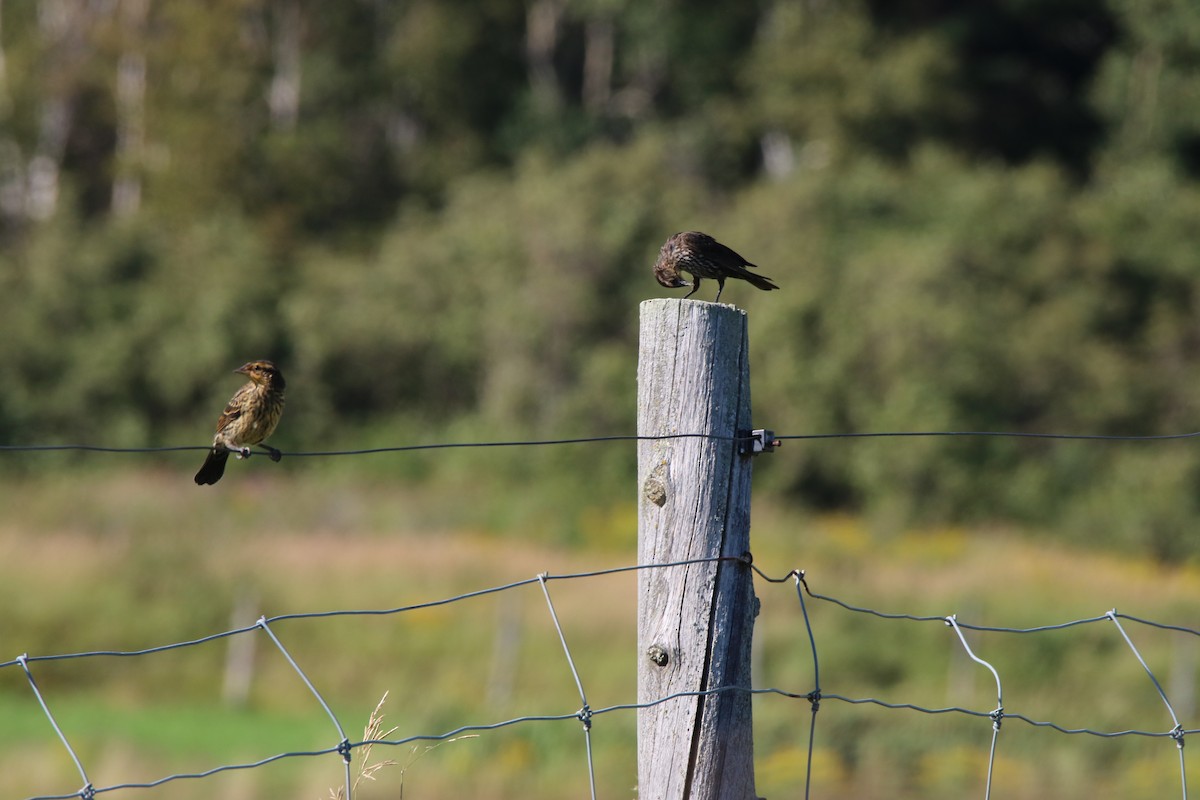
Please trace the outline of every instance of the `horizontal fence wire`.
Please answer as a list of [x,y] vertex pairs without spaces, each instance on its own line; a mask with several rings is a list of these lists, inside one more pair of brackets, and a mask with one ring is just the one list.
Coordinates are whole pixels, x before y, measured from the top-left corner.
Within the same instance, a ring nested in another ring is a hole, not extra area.
[[[1010,720],[1068,735],[1087,735],[1109,740],[1120,737],[1171,738],[1178,752],[1183,798],[1188,797],[1183,744],[1186,736],[1200,732],[1183,726],[1155,674],[1121,622],[1200,637],[1196,628],[1149,620],[1111,610],[1095,617],[1024,628],[972,624],[959,620],[955,614],[935,616],[882,611],[811,591],[805,571],[797,569],[775,578],[759,568],[748,553],[740,557],[705,558],[665,563],[643,564],[561,574],[541,573],[534,577],[417,604],[381,609],[357,609],[283,614],[259,617],[257,623],[192,639],[131,651],[101,650],[55,654],[24,654],[0,664],[0,670],[21,669],[47,720],[75,764],[83,787],[70,793],[39,795],[28,800],[91,799],[98,795],[125,790],[154,788],[176,781],[201,779],[231,771],[252,769],[288,759],[338,755],[344,765],[347,799],[352,795],[350,764],[355,750],[375,745],[395,747],[417,742],[442,742],[467,733],[491,731],[518,725],[575,721],[582,725],[590,796],[596,797],[595,767],[592,761],[591,734],[595,721],[609,714],[650,708],[676,700],[730,692],[806,701],[811,709],[804,797],[810,797],[813,753],[818,732],[817,719],[823,701],[932,715],[956,715],[988,722],[993,737],[987,758],[987,777],[983,792],[985,799],[991,796],[992,776],[1003,721]],[[539,585],[581,703],[579,709],[560,713],[519,716],[499,721],[465,724],[448,731],[351,741],[322,695],[271,627],[284,620],[317,621],[340,617],[398,615],[518,589],[533,584]],[[150,781],[93,786],[68,734],[57,722],[45,693],[36,683],[33,665],[52,661],[139,656],[197,646],[206,642],[259,632],[268,636],[334,725],[338,742],[321,749],[283,752],[245,763],[218,765],[202,771],[172,774]],[[811,653],[811,688],[801,690],[776,687],[724,686],[694,691],[683,691],[650,700],[590,708],[583,681],[552,600],[550,586],[553,582],[586,580],[614,574],[648,570],[665,570],[726,561],[749,567],[766,585],[793,583]],[[969,645],[966,634],[1045,635],[1082,625],[1106,625],[1114,627],[1147,674],[1175,725],[1168,730],[1103,730],[1065,726],[1004,709],[1001,674]],[[872,697],[852,697],[822,689],[819,644],[811,620],[810,600],[836,611],[869,616],[898,624],[937,623],[951,629],[963,651],[995,678],[998,704],[992,710],[955,707],[936,708]]]
[[[352,456],[451,449],[533,447],[615,442],[656,441],[699,438],[748,444],[757,438],[751,435],[733,436],[703,433],[677,433],[654,435],[604,435],[567,438],[525,440],[444,442],[337,450],[307,451],[277,451],[285,457],[321,457]],[[1148,442],[1190,439],[1200,437],[1200,431],[1178,433],[1141,435],[1052,433],[1013,431],[885,431],[881,432],[844,432],[774,435],[774,441],[801,440],[935,437],[976,437],[1119,442]],[[142,447],[123,447],[82,444],[2,444],[0,453],[80,451],[113,454],[148,454],[210,450],[212,445],[185,445]],[[251,452],[270,453],[265,448]]]

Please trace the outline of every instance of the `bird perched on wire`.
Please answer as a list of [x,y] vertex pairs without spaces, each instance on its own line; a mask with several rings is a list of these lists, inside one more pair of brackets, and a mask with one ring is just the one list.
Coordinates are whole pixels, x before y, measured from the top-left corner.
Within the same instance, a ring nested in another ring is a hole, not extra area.
[[262,443],[275,429],[283,412],[285,380],[273,363],[265,360],[250,361],[233,372],[247,375],[249,381],[237,390],[218,419],[212,447],[203,465],[193,479],[197,485],[214,485],[223,475],[230,453],[236,453],[239,458],[249,458],[252,445],[263,445],[273,461],[278,462],[282,456],[279,451]]
[[[735,278],[745,280],[760,290],[773,290],[779,288],[768,278],[748,271],[745,267],[756,267],[734,251],[703,232],[690,231],[673,234],[662,246],[654,268],[655,277],[662,286],[674,288],[692,285],[692,289],[685,297],[689,297],[699,289],[703,277],[717,280],[719,288],[714,302],[718,301],[727,278]],[[691,284],[681,278],[680,271],[690,272],[694,280]]]

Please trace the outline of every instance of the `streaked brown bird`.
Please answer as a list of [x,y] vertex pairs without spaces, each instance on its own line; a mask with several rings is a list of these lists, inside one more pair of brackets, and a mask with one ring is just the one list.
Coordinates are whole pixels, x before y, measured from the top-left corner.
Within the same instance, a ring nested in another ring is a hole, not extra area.
[[214,485],[223,475],[230,452],[236,453],[239,459],[249,457],[252,445],[262,445],[268,452],[271,459],[277,463],[282,456],[278,450],[262,443],[275,429],[283,412],[285,380],[273,363],[265,360],[250,361],[233,372],[247,375],[249,381],[237,390],[218,419],[212,447],[203,465],[193,479],[197,485]]
[[[655,277],[662,286],[675,288],[692,285],[692,290],[685,297],[689,297],[699,289],[702,277],[718,280],[719,289],[714,302],[718,301],[727,278],[743,279],[760,290],[773,290],[779,288],[768,278],[749,271],[744,267],[756,267],[734,251],[703,232],[690,231],[673,234],[662,246],[654,268]],[[691,285],[680,277],[681,270],[690,273],[694,279]]]

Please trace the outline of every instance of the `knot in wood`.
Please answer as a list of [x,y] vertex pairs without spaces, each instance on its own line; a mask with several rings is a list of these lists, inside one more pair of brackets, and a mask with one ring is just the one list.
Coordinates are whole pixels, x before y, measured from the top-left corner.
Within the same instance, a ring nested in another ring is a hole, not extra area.
[[649,647],[647,651],[647,655],[652,663],[659,667],[665,667],[669,662],[669,656],[665,648],[660,645],[656,644]]
[[643,488],[643,495],[646,500],[659,507],[664,506],[667,498],[666,473],[666,463],[662,461],[652,472],[645,482]]

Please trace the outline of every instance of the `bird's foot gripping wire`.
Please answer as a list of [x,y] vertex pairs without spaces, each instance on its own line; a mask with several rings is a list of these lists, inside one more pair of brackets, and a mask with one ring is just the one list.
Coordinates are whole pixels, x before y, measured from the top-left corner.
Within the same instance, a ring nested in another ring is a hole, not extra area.
[[[237,447],[231,446],[227,446],[228,450],[236,455],[238,459],[246,459],[250,458],[253,452],[249,446]],[[273,462],[279,462],[282,457],[282,452],[275,448],[262,444],[261,446]]]

